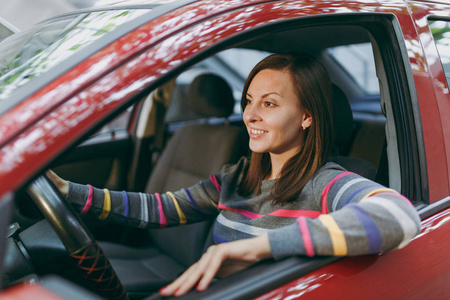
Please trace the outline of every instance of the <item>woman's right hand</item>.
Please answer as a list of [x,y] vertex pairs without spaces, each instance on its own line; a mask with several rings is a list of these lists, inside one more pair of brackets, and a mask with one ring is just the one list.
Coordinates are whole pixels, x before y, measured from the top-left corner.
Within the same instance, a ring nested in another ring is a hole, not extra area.
[[58,189],[63,196],[66,197],[68,192],[68,185],[69,187],[68,181],[65,180],[61,178],[55,173],[51,170],[48,170],[46,173],[47,176],[53,183]]

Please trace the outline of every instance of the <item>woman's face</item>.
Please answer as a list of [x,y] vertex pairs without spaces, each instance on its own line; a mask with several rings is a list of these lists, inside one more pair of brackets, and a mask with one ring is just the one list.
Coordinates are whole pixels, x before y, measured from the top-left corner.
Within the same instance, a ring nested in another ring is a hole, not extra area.
[[311,125],[311,118],[309,113],[300,107],[300,101],[296,95],[292,79],[290,73],[286,71],[268,69],[264,69],[257,74],[250,83],[247,93],[247,104],[244,110],[243,117],[246,126],[250,137],[250,141],[249,145],[251,150],[258,153],[263,153],[268,152],[272,155],[286,155],[290,157],[296,154],[304,144],[304,132],[302,125],[306,128]]

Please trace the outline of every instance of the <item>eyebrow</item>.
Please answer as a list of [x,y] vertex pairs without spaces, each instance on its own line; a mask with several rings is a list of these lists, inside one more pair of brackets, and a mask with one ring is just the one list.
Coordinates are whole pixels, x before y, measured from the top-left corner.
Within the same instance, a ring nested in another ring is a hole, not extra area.
[[[280,94],[277,92],[270,92],[268,93],[267,93],[263,95],[262,96],[261,98],[263,99],[273,94],[277,95],[281,97],[282,97],[281,94]],[[248,92],[247,95],[247,96],[253,98]]]

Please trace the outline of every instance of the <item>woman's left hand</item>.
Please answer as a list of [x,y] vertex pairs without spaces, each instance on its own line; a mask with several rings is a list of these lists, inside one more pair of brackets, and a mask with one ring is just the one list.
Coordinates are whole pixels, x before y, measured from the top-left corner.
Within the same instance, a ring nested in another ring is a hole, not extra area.
[[195,286],[197,291],[202,291],[207,289],[211,281],[215,276],[224,277],[243,269],[255,263],[268,258],[272,256],[268,235],[264,235],[259,237],[230,242],[211,246],[196,263],[189,268],[178,278],[174,282],[163,288],[158,292],[163,296],[180,296],[185,294]]

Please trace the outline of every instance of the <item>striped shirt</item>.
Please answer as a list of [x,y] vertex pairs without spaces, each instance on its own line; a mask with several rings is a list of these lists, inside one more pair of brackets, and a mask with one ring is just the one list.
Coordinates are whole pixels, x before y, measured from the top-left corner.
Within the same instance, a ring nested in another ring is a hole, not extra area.
[[89,214],[104,220],[140,227],[162,228],[168,226],[175,226],[215,218],[213,233],[215,242],[220,243],[268,234],[274,259],[294,255],[331,255],[338,256],[370,254],[405,246],[420,230],[420,219],[412,203],[397,192],[346,170],[334,163],[328,163],[318,170],[311,180],[307,183],[296,200],[283,205],[273,203],[269,193],[275,180],[266,180],[262,182],[261,194],[243,198],[236,191],[249,164],[248,159],[243,158],[235,165],[225,166],[220,173],[213,175],[191,187],[163,194],[151,194],[127,192],[116,192],[73,183],[69,183],[69,192],[67,198],[82,214]]

